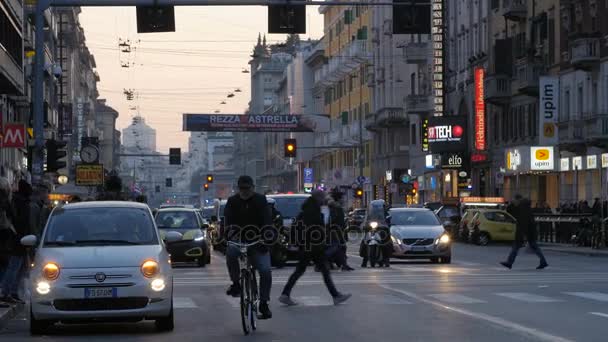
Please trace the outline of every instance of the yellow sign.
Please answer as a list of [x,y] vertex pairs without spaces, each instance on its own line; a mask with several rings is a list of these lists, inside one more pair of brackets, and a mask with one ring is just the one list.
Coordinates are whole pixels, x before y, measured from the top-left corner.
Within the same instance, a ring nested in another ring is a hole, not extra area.
[[93,165],[76,165],[76,185],[81,186],[98,186],[104,184],[104,169],[102,164],[97,164]]
[[33,128],[27,128],[28,135],[30,139],[33,139],[34,137]]
[[552,123],[544,123],[544,127],[543,131],[544,133],[544,137],[551,138],[553,138],[555,135],[555,131],[554,124]]
[[550,155],[550,151],[547,149],[539,149],[535,151],[535,155],[537,160],[548,160]]

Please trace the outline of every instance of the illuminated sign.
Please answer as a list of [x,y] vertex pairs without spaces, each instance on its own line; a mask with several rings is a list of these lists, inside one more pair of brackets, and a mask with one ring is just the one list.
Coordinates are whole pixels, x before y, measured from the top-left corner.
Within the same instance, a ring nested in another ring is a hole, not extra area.
[[605,153],[601,155],[601,167],[604,168],[608,168],[608,153]]
[[460,199],[462,203],[487,203],[500,204],[505,203],[505,199],[502,197],[464,197]]
[[471,160],[473,163],[477,163],[484,162],[488,160],[488,158],[487,154],[483,153],[473,153],[471,156]]
[[444,81],[443,77],[444,73],[444,54],[443,50],[444,38],[444,0],[432,0],[432,33],[433,55],[433,80],[434,102],[434,116],[443,116],[444,110]]
[[428,119],[423,119],[421,123],[421,128],[422,150],[423,152],[427,152],[429,151],[428,134]]
[[485,113],[484,90],[484,73],[485,73],[483,68],[476,68],[475,71],[475,146],[476,150],[480,151],[484,151],[486,148],[486,136],[485,129],[486,131]]
[[576,157],[573,157],[572,160],[573,170],[582,170],[582,157],[580,156]]
[[530,168],[531,170],[540,171],[545,171],[554,170],[554,149],[552,145],[547,147],[531,147],[530,154],[531,161]]
[[98,186],[104,184],[104,170],[103,165],[99,164],[93,164],[89,165],[76,165],[76,185],[81,186]]
[[557,123],[559,107],[559,78],[557,77],[541,76],[539,80],[540,105],[539,114],[539,144],[548,145],[557,145],[558,143]]
[[521,155],[518,149],[511,149],[506,151],[506,166],[507,170],[516,171],[517,171],[519,166],[521,166],[522,160]]
[[430,148],[430,150],[434,153],[457,152],[466,151],[466,136],[465,132],[466,124],[466,118],[459,116],[448,116],[446,117],[436,117],[429,119],[427,131],[428,135],[427,137]]
[[570,167],[570,159],[568,158],[561,158],[560,161],[560,171],[569,171]]
[[597,156],[595,155],[588,155],[586,159],[587,159],[587,169],[596,169],[597,167]]
[[463,167],[464,165],[465,159],[461,153],[448,153],[446,154],[442,154],[441,157],[441,164],[442,168],[447,169],[459,169]]
[[433,169],[435,166],[435,162],[434,158],[432,154],[427,154],[425,158],[425,167],[429,169]]

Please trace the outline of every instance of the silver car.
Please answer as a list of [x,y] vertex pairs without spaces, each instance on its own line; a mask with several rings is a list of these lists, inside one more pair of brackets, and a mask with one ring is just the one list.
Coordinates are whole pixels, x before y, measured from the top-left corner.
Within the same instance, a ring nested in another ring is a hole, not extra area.
[[389,210],[389,216],[391,236],[393,247],[393,257],[402,258],[430,259],[434,263],[451,263],[451,240],[435,213],[428,209],[424,208],[397,208]]

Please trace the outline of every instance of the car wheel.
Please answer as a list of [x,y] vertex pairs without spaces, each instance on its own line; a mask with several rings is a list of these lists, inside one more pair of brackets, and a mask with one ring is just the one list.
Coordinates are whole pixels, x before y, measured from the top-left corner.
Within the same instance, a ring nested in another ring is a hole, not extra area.
[[490,235],[486,232],[481,232],[477,238],[476,240],[477,244],[481,246],[485,246],[489,244],[491,240]]
[[434,257],[430,259],[432,263],[437,264],[439,262],[439,258],[438,257]]
[[444,264],[451,264],[451,256],[447,256],[449,257],[442,257],[441,259],[441,263]]
[[40,335],[44,334],[53,323],[50,321],[43,320],[39,320],[35,319],[31,310],[30,308],[30,319],[29,317],[30,325],[30,334],[33,335]]
[[173,299],[171,302],[171,307],[170,312],[168,316],[160,319],[155,320],[155,325],[158,331],[173,331],[174,329],[174,316],[173,303]]

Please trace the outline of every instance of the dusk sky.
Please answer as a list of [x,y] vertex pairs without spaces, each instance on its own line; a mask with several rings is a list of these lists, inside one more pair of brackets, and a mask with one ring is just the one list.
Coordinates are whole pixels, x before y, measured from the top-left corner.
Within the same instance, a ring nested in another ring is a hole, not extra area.
[[[160,151],[167,152],[170,147],[187,148],[187,139],[189,134],[181,131],[182,113],[212,113],[216,110],[226,113],[242,113],[247,107],[250,97],[250,74],[242,73],[248,62],[259,33],[267,32],[267,9],[263,7],[176,7],[176,33],[137,34],[135,8],[117,7],[112,8],[84,8],[80,18],[84,28],[88,47],[94,55],[101,80],[98,86],[101,98],[106,98],[109,104],[120,112],[117,127],[121,130],[129,125],[132,117],[139,112],[146,122],[157,130],[157,146]],[[307,7],[307,34],[300,37],[317,39],[321,37],[323,29],[322,18],[317,7]],[[119,49],[119,40],[130,40],[131,52],[126,54]],[[127,102],[123,89],[134,89],[136,99]],[[266,35],[270,44],[284,39],[285,35]],[[230,99],[225,96],[238,88],[243,91]],[[220,105],[220,101],[226,101],[227,105]]]

